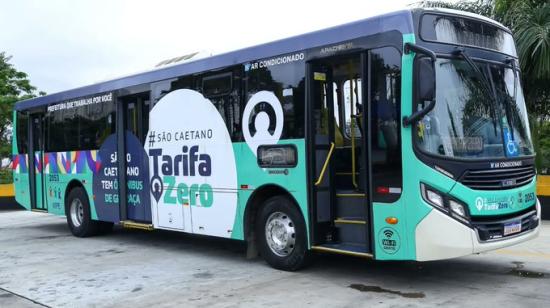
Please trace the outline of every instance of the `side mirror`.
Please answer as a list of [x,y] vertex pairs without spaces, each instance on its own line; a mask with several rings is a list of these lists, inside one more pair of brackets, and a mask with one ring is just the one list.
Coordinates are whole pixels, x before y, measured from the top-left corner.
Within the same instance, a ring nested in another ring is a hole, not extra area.
[[422,102],[435,100],[435,71],[434,62],[429,58],[424,57],[418,60],[419,62],[417,67],[418,71],[417,77],[418,87],[418,97]]
[[404,117],[402,123],[406,127],[419,120],[432,110],[435,108],[435,70],[436,54],[432,51],[426,48],[410,43],[405,43],[404,50],[406,54],[413,52],[417,54],[422,54],[426,56],[418,59],[418,64],[416,67],[415,76],[417,81],[418,99],[423,102],[429,101],[428,105],[422,109],[415,112],[409,116]]

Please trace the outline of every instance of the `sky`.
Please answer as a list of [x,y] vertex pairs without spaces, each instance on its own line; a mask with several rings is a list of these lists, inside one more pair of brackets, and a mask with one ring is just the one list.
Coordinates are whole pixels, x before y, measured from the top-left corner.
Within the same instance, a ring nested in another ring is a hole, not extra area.
[[27,73],[33,85],[49,94],[153,68],[161,61],[199,51],[216,54],[325,28],[404,8],[418,0],[307,1],[291,0],[261,1],[214,1],[210,0],[190,1],[162,0],[149,1],[123,0],[82,0],[78,1],[62,0],[0,0],[0,50],[12,56],[11,63],[19,70]]

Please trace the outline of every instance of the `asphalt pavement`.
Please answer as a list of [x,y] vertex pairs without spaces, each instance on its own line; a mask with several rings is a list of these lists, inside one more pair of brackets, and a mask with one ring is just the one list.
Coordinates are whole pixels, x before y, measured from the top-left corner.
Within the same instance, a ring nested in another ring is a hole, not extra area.
[[462,307],[550,307],[550,222],[543,222],[541,236],[532,241],[490,253],[449,260],[423,263],[411,262],[381,262],[337,255],[318,255],[312,265],[299,272],[285,272],[272,269],[261,259],[247,260],[243,243],[236,241],[188,235],[163,231],[150,232],[117,228],[109,235],[83,239],[73,237],[67,227],[65,218],[34,212],[5,210],[0,212],[0,307],[105,307],[115,305],[119,307],[300,307],[308,306],[325,307],[365,307],[373,305],[399,307],[435,306]]

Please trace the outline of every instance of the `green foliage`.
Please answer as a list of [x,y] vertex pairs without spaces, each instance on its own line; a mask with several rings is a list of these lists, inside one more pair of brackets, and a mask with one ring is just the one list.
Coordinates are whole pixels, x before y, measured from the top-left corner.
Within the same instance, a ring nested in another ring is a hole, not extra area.
[[[12,113],[14,104],[18,101],[34,97],[36,96],[36,89],[31,85],[26,73],[19,71],[10,63],[11,56],[7,56],[4,52],[0,52],[0,159],[11,157],[11,143]],[[0,170],[0,182],[11,181],[11,170]]]
[[0,168],[0,184],[9,184],[13,182],[12,172],[11,168]]
[[425,0],[420,2],[416,4],[421,7],[440,8],[445,8],[465,11],[482,15],[490,17],[493,17],[493,11],[494,13],[493,5],[493,1],[489,0],[465,1],[454,2],[446,1],[435,1]]
[[501,21],[513,31],[519,55],[524,89],[531,121],[533,139],[537,156],[536,160],[539,171],[547,170],[550,166],[550,112],[550,55],[550,2],[537,0],[523,0],[519,1],[503,0],[496,0],[495,10],[501,17]]

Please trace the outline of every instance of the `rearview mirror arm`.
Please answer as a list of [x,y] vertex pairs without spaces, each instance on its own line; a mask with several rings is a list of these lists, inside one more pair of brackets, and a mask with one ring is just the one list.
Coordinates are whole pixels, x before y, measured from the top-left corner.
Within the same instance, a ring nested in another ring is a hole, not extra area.
[[436,59],[436,54],[431,50],[417,45],[412,43],[406,43],[404,47],[404,50],[405,54],[409,54],[412,52],[423,54],[427,56],[435,63]]
[[406,117],[404,117],[402,122],[404,127],[406,127],[422,118],[427,114],[434,109],[435,105],[435,100],[433,100],[429,102],[429,103],[426,107],[422,109],[417,111],[410,116]]

